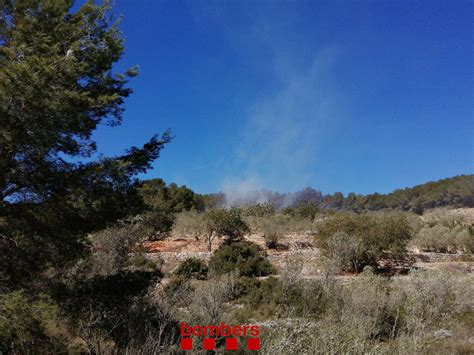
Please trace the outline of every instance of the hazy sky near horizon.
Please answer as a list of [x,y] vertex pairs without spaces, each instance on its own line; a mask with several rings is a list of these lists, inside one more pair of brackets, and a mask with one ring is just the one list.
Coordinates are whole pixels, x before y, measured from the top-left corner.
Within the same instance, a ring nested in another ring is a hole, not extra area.
[[201,193],[232,189],[246,190],[264,187],[282,192],[298,190],[308,185],[330,194],[336,191],[362,193],[385,192],[459,174],[474,173],[474,1],[368,1],[191,0],[187,1],[117,0],[114,13],[124,15],[121,27],[125,40],[125,54],[116,67],[117,71],[136,65],[140,66],[140,75],[129,82],[135,92],[126,100],[122,127],[101,127],[95,134],[100,153],[107,155],[121,154],[130,145],[141,145],[155,133],[170,127],[176,137],[163,151],[146,178],[161,177],[166,181],[184,184]]

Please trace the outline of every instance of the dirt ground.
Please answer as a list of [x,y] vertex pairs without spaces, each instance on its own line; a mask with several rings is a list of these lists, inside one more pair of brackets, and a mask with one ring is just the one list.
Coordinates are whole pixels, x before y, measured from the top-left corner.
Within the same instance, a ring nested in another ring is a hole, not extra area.
[[[282,247],[277,249],[268,249],[265,245],[263,235],[259,234],[251,234],[244,239],[258,245],[265,251],[270,262],[277,268],[281,268],[293,259],[303,260],[303,265],[302,276],[309,279],[319,277],[323,266],[324,260],[319,249],[312,245],[313,236],[307,234],[299,235],[288,235],[281,242]],[[193,237],[189,236],[174,236],[167,240],[150,242],[145,244],[145,248],[147,255],[150,259],[161,259],[163,262],[163,271],[166,273],[171,272],[185,259],[191,257],[199,258],[207,261],[212,256],[204,239],[197,240]],[[466,272],[474,272],[474,258],[460,254],[426,253],[411,253],[411,256],[415,261],[412,267],[419,269],[433,270],[435,269],[442,270],[455,269],[462,270]],[[213,251],[217,249],[221,244],[222,240],[216,238],[212,246]],[[345,275],[345,277],[353,277],[353,275]]]

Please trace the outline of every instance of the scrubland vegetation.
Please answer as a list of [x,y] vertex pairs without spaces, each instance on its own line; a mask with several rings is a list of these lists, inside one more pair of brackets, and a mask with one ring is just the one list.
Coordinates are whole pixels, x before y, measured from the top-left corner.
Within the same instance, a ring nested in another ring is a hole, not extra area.
[[[88,353],[93,354],[151,354],[179,352],[179,321],[195,324],[259,324],[262,328],[262,352],[277,354],[321,353],[474,353],[474,309],[472,263],[474,248],[474,221],[449,214],[450,208],[474,206],[474,176],[460,176],[382,195],[325,195],[308,187],[299,193],[281,194],[265,191],[267,203],[259,204],[247,199],[228,207],[223,194],[199,195],[188,188],[156,179],[140,182],[135,176],[146,171],[173,137],[170,131],[154,136],[140,148],[132,147],[121,156],[92,159],[97,150],[91,136],[100,123],[120,124],[123,100],[131,93],[126,81],[137,73],[134,69],[115,75],[111,69],[123,53],[123,40],[115,24],[109,23],[108,6],[89,2],[72,12],[71,2],[27,0],[1,3],[0,33],[0,354]],[[208,251],[189,256],[168,271],[163,252],[150,255],[147,243],[163,243],[169,240],[204,245]],[[466,261],[431,270],[416,264],[416,259],[432,252],[454,254]],[[297,253],[312,252],[317,258],[316,272],[309,275],[303,271],[309,262]],[[221,352],[222,338],[216,342]],[[443,205],[446,209],[428,210]],[[283,255],[283,262],[274,262]]]
[[[161,270],[164,262],[147,257],[142,242],[155,239],[155,233],[150,233],[148,218],[126,218],[112,226],[89,235],[90,252],[61,274],[44,272],[41,285],[30,284],[27,288],[6,288],[0,299],[0,306],[5,317],[0,322],[3,352],[23,353],[32,348],[44,352],[139,353],[143,354],[179,351],[179,321],[191,324],[259,324],[262,328],[262,353],[470,353],[474,347],[471,330],[474,323],[474,282],[469,262],[437,270],[425,270],[415,266],[411,249],[472,255],[473,225],[462,218],[449,216],[449,210],[438,210],[424,216],[397,211],[365,213],[314,210],[315,214],[297,213],[309,206],[291,212],[273,209],[266,205],[253,205],[229,210],[215,209],[199,212],[193,209],[172,214],[173,226],[163,239],[184,236],[191,240],[213,236],[217,241],[208,260],[190,256],[165,275]],[[289,235],[311,237],[311,247],[320,249],[319,272],[311,277],[302,273],[305,263],[298,253],[292,254],[278,267],[269,262],[268,253],[288,250],[286,239]],[[250,234],[260,235],[264,242],[258,245],[246,240]]]

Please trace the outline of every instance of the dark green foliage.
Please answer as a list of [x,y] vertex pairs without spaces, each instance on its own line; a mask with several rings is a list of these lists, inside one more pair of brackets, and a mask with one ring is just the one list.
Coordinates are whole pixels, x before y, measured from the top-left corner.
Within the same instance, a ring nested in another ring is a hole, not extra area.
[[204,219],[208,236],[209,248],[210,251],[210,245],[214,236],[223,236],[227,238],[227,242],[233,242],[241,240],[244,235],[250,232],[250,230],[246,223],[242,220],[239,209],[213,209],[206,212]]
[[[146,263],[130,265],[129,252],[136,239],[127,228],[110,227],[101,234],[96,232],[115,223],[120,219],[143,212],[146,206],[138,193],[136,175],[146,171],[172,137],[170,132],[154,136],[140,148],[131,147],[122,156],[93,159],[97,152],[96,145],[91,137],[100,124],[117,125],[121,123],[124,99],[133,91],[126,86],[129,78],[137,74],[133,68],[122,74],[114,73],[112,69],[123,53],[123,41],[117,24],[109,14],[109,1],[100,6],[89,0],[73,10],[73,0],[7,0],[0,3],[0,290],[3,294],[0,309],[8,312],[8,323],[3,323],[4,313],[0,318],[1,352],[26,353],[51,353],[82,352],[99,353],[109,352],[97,346],[100,342],[109,349],[122,349],[132,339],[139,342],[159,328],[152,316],[141,313],[145,306],[138,301],[161,275],[160,271]],[[68,345],[82,338],[80,349],[63,348],[60,338],[69,336]],[[54,302],[49,300],[43,293],[51,293]],[[157,224],[156,216],[150,219]]]
[[27,0],[2,2],[0,23],[0,282],[11,287],[32,280],[48,267],[64,267],[73,262],[87,249],[83,239],[86,233],[103,227],[112,221],[140,211],[143,205],[134,187],[134,176],[147,170],[163,148],[172,138],[168,131],[162,137],[154,136],[141,148],[132,147],[122,156],[81,163],[80,158],[90,158],[96,151],[95,142],[91,140],[92,133],[102,122],[114,125],[121,123],[122,104],[131,91],[126,85],[128,78],[136,74],[134,68],[122,74],[114,74],[111,66],[120,59],[123,52],[123,42],[116,23],[109,24],[108,4],[98,5],[88,2],[71,14],[72,1]]
[[248,295],[261,285],[261,281],[258,279],[253,277],[243,276],[237,280],[234,295],[236,299],[238,299]]
[[312,202],[303,202],[293,207],[287,207],[283,209],[282,208],[282,213],[289,216],[294,217],[313,220],[317,213],[318,212],[318,208],[316,204]]
[[224,245],[214,252],[209,262],[209,269],[213,272],[220,274],[236,271],[242,276],[247,276],[251,277],[268,275],[274,273],[274,268],[259,249],[257,245],[247,242],[238,242],[227,245]]
[[264,280],[260,280],[253,278],[245,277],[241,277],[236,284],[237,294],[240,303],[244,303],[245,307],[237,312],[236,316],[239,321],[246,322],[250,319],[266,319],[275,317],[278,313],[277,296],[282,290],[280,281],[274,277],[270,277]]
[[286,208],[282,209],[282,214],[292,217],[294,217],[296,214],[296,209],[293,207],[284,207]]
[[302,218],[307,219],[313,220],[318,210],[316,204],[315,204],[311,202],[304,202],[297,206],[294,211],[294,215]]
[[163,209],[159,209],[155,210],[147,211],[139,215],[142,220],[142,231],[141,235],[143,239],[154,240],[160,240],[164,238],[168,235],[171,230],[174,223],[174,216],[169,210]]
[[130,257],[129,264],[132,270],[136,271],[155,272],[156,272],[161,268],[162,262],[155,262],[147,258],[144,254],[140,253],[136,253]]
[[412,236],[412,230],[405,216],[401,214],[387,214],[376,216],[366,214],[362,215],[351,213],[338,213],[317,224],[316,242],[328,257],[334,259],[339,259],[341,266],[343,270],[361,272],[365,265],[378,266],[381,261],[390,262],[403,261],[406,255],[406,245]]
[[173,183],[167,186],[165,182],[161,179],[153,179],[142,182],[137,189],[139,194],[143,199],[148,211],[142,215],[144,221],[147,228],[145,233],[149,239],[154,240],[162,239],[170,232],[174,223],[175,214],[186,211],[202,211],[204,207],[201,197],[185,186],[178,186]]
[[[410,188],[396,190],[386,195],[376,193],[364,196],[351,193],[344,201],[343,205],[345,209],[360,211],[387,209],[397,209],[421,213],[427,209],[444,206],[459,207],[474,207],[474,175],[461,175],[451,178],[444,179],[434,182],[430,182]],[[336,198],[336,195],[328,197],[331,201]]]
[[236,284],[237,296],[245,306],[242,310],[237,312],[237,316],[241,322],[245,322],[249,319],[263,318],[261,319],[276,318],[289,314],[300,317],[317,317],[325,310],[329,303],[336,301],[329,298],[336,296],[330,293],[334,290],[325,280],[309,281],[302,282],[301,280],[291,284],[286,284],[278,278],[272,277],[263,280],[241,277]]
[[70,326],[78,331],[81,337],[87,337],[88,333],[100,335],[104,332],[115,342],[119,348],[126,345],[133,337],[135,324],[131,313],[139,296],[143,297],[149,286],[162,277],[161,271],[148,272],[144,271],[122,271],[112,275],[104,276],[97,275],[91,278],[64,284],[57,284],[53,290],[54,297],[72,322]]
[[177,186],[174,182],[167,186],[163,180],[158,178],[142,182],[138,188],[139,193],[142,197],[147,206],[154,210],[163,210],[172,213],[176,213],[184,211],[196,210],[201,211],[204,209],[202,199],[190,189],[185,186]]
[[191,278],[203,280],[207,278],[208,268],[205,262],[198,258],[188,258],[181,263],[178,267],[175,272],[176,275],[185,279],[189,279]]
[[[261,199],[264,199],[277,210],[292,216],[298,215],[295,209],[303,205],[313,205],[319,209],[334,210],[350,210],[359,212],[392,209],[421,213],[427,209],[444,206],[459,207],[474,207],[474,175],[462,175],[427,183],[410,188],[396,190],[388,194],[375,193],[366,195],[357,195],[352,192],[345,197],[340,191],[332,195],[323,195],[318,191],[311,188],[306,188],[298,192],[281,194],[266,190],[255,191],[254,195]],[[225,201],[223,194],[206,195],[214,202],[205,205],[214,207],[223,205]],[[246,211],[248,205],[252,211],[252,205],[256,204],[258,200],[244,199],[240,205]]]

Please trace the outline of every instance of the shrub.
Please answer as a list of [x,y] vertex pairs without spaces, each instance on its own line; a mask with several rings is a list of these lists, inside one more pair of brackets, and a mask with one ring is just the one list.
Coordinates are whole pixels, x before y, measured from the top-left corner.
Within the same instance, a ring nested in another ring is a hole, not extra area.
[[[287,322],[277,320],[269,333],[264,334],[264,346],[263,353],[286,353],[345,354],[380,353],[378,347],[381,341],[373,342],[371,340],[378,339],[387,329],[387,319],[389,315],[386,307],[388,299],[387,294],[388,290],[387,283],[380,277],[366,275],[357,279],[343,288],[330,288],[319,281],[305,286],[298,286],[291,291],[299,297],[293,297],[292,303],[300,308],[304,318],[293,318]],[[312,319],[307,316],[314,313],[317,317]],[[314,297],[308,297],[312,293]]]
[[303,202],[296,207],[294,213],[295,215],[305,219],[309,219],[312,221],[315,217],[318,211],[316,204],[315,204],[311,202]]
[[161,258],[156,258],[156,257],[152,260],[148,258],[142,253],[136,253],[131,256],[129,262],[130,266],[133,271],[137,271],[156,272],[160,270],[164,262]]
[[411,280],[400,289],[406,299],[403,305],[403,321],[405,330],[409,333],[413,333],[420,328],[432,326],[453,312],[453,308],[455,304],[456,298],[454,290],[454,283],[449,274],[437,272],[418,272],[413,275]]
[[122,220],[120,222],[122,226],[128,228],[130,233],[134,235],[136,240],[160,240],[166,237],[169,233],[174,222],[174,217],[172,213],[164,209],[156,210],[147,211],[139,215],[133,217],[129,217]]
[[292,233],[304,233],[312,230],[312,220],[302,218],[298,216],[293,217],[289,215],[281,213],[278,213],[272,216],[262,217],[245,216],[245,222],[250,226],[252,231],[257,232],[264,233],[273,229],[282,237]]
[[140,271],[122,271],[116,274],[104,276],[98,275],[71,282],[54,284],[53,296],[61,306],[61,311],[67,316],[71,328],[76,329],[76,335],[81,338],[86,345],[90,353],[106,353],[105,348],[114,344],[119,348],[126,345],[136,333],[129,331],[137,327],[138,319],[143,318],[143,313],[133,317],[131,312],[138,299],[145,293],[147,289],[163,276],[159,271],[150,272]]
[[174,221],[174,217],[172,213],[166,210],[155,210],[153,211],[147,212],[142,215],[142,221],[141,225],[142,235],[146,237],[150,240],[162,240],[168,235],[172,228]]
[[274,218],[267,220],[263,222],[261,227],[266,246],[269,248],[277,249],[280,246],[279,241],[285,234],[284,226],[278,223],[274,223]]
[[292,217],[297,217],[305,219],[313,220],[318,212],[318,209],[315,203],[306,201],[301,203],[295,207],[287,207],[282,209],[281,211],[284,215]]
[[214,252],[209,262],[209,269],[213,272],[219,274],[227,273],[236,270],[242,276],[264,276],[274,273],[274,268],[273,267],[259,249],[257,245],[247,242],[238,242],[227,245],[224,245]]
[[208,267],[205,262],[198,258],[191,257],[183,261],[178,267],[175,272],[175,274],[183,278],[188,279],[192,278],[197,279],[203,280],[207,278]]
[[[395,280],[375,275],[371,272],[365,270],[361,275],[340,287],[329,287],[331,283],[321,288],[326,292],[318,293],[318,287],[310,288],[311,298],[306,297],[301,283],[294,284],[286,297],[288,305],[302,309],[303,318],[273,319],[271,328],[263,334],[262,345],[262,353],[314,353],[318,354],[339,353],[344,354],[361,353],[446,353],[442,341],[433,342],[433,333],[444,326],[452,327],[459,322],[459,317],[472,317],[472,282],[468,281],[472,276],[429,272],[417,272],[403,280]],[[263,307],[269,304],[272,309],[279,307],[274,300],[278,299],[279,288],[277,279],[272,285],[263,286],[271,278],[260,282],[259,290],[253,292],[251,296],[256,307]],[[469,320],[464,329],[466,342],[471,335]],[[318,299],[322,312],[312,313],[319,308],[307,308],[311,303],[316,304]],[[462,343],[461,334],[456,333],[455,342]],[[250,316],[258,312],[254,310],[245,313]],[[314,319],[307,316],[312,314],[318,315]],[[431,351],[426,350],[432,345]]]
[[366,261],[365,251],[363,247],[363,243],[357,238],[352,237],[348,234],[346,232],[340,231],[330,237],[327,242],[327,248],[325,253],[329,260],[333,261],[336,267],[342,270],[359,270]]
[[390,281],[386,278],[381,276],[375,275],[370,267],[366,267],[361,275],[343,289],[341,301],[343,305],[338,321],[346,328],[346,331],[352,332],[354,337],[361,339],[385,339],[389,337],[391,331],[396,324],[392,315],[392,310],[389,297],[390,289]]
[[381,261],[388,262],[397,262],[403,260],[406,256],[406,244],[410,240],[412,231],[410,225],[403,214],[384,214],[375,216],[366,214],[362,215],[351,213],[338,213],[317,224],[316,242],[327,256],[343,258],[340,263],[346,271],[354,271],[359,272],[367,265],[377,267]]
[[204,220],[206,228],[208,247],[210,252],[213,239],[217,236],[223,236],[227,238],[227,243],[241,240],[244,235],[250,232],[249,228],[246,223],[242,219],[239,210],[235,209],[214,209],[207,212],[204,217]]
[[281,239],[282,235],[281,230],[276,226],[268,225],[264,230],[264,238],[266,246],[271,249],[276,249],[279,245],[279,240]]
[[281,213],[287,216],[294,217],[296,215],[296,211],[294,207],[286,207],[281,210]]
[[234,298],[236,279],[236,275],[231,273],[229,274],[216,276],[207,283],[201,283],[197,285],[192,296],[192,301],[189,308],[189,314],[187,315],[191,324],[219,324],[222,322],[228,322],[230,321],[228,309],[226,304]]
[[236,283],[235,293],[234,297],[239,298],[249,295],[251,293],[261,285],[261,281],[259,279],[246,276],[243,276],[238,279]]
[[162,290],[163,291],[160,296],[169,302],[181,307],[185,307],[189,304],[192,299],[191,296],[194,291],[194,289],[191,284],[190,280],[183,277],[177,276],[173,276],[169,282],[165,284]]
[[275,277],[272,276],[263,280],[253,278],[241,277],[237,283],[237,294],[239,298],[239,303],[244,304],[243,308],[237,310],[235,315],[239,322],[245,323],[249,321],[249,319],[263,319],[274,318],[278,313],[277,299],[281,293],[281,282]]
[[460,251],[471,253],[474,251],[474,236],[468,226],[456,225],[449,227],[444,224],[431,224],[431,223],[419,230],[412,243],[413,245],[419,248],[423,251],[432,252],[440,252],[444,253]]
[[263,280],[253,279],[242,277],[237,284],[238,295],[240,298],[239,302],[244,303],[244,308],[238,311],[237,315],[240,321],[244,322],[254,318],[266,319],[271,318],[273,319],[282,317],[294,319],[295,318],[318,318],[338,296],[339,292],[335,290],[335,283],[333,278],[325,278],[313,280],[308,280],[283,274],[280,278],[270,277]]

